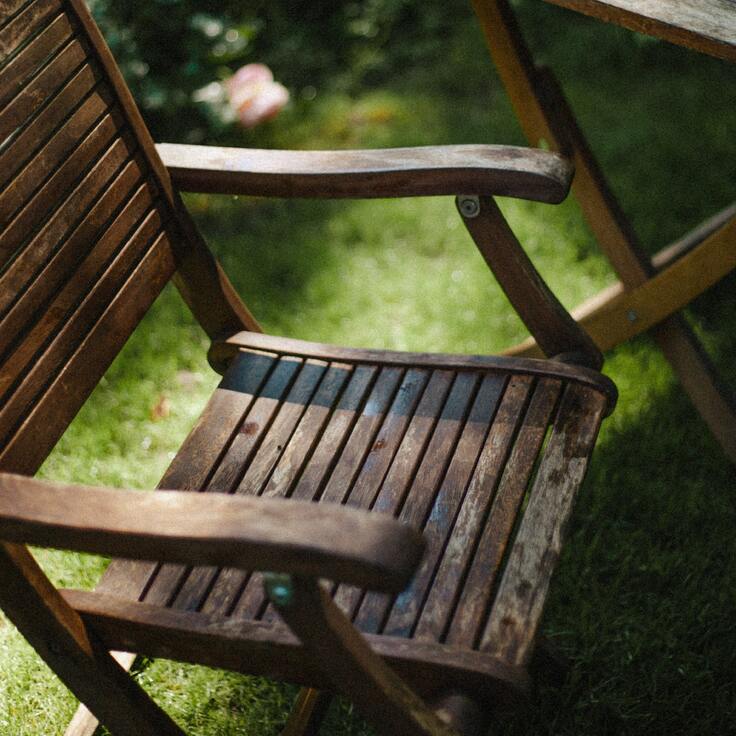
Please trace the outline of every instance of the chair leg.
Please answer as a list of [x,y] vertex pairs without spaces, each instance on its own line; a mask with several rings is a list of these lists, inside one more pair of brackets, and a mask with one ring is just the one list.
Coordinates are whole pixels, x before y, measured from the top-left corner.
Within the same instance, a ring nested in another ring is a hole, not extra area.
[[486,709],[476,700],[462,693],[452,692],[444,695],[431,703],[436,714],[462,736],[484,736],[487,732],[489,721],[489,715]]
[[280,736],[317,736],[322,722],[326,714],[332,699],[332,694],[311,688],[301,688],[293,707],[288,720]]

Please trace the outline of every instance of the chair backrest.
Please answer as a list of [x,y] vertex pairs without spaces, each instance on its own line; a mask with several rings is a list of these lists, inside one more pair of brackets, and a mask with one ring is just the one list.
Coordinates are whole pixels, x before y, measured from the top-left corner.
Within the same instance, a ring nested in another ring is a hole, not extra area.
[[53,446],[182,260],[176,249],[187,249],[193,238],[182,226],[180,207],[153,144],[109,52],[83,4],[78,0],[0,0],[0,470],[33,474]]

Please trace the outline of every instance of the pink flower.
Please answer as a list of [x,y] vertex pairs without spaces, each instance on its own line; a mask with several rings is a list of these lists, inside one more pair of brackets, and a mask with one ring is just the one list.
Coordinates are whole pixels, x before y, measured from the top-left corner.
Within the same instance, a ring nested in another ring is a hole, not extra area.
[[251,128],[276,116],[289,100],[288,90],[282,85],[274,81],[272,72],[266,65],[254,63],[241,67],[226,83],[227,93],[230,106],[235,112],[241,124],[246,128]]

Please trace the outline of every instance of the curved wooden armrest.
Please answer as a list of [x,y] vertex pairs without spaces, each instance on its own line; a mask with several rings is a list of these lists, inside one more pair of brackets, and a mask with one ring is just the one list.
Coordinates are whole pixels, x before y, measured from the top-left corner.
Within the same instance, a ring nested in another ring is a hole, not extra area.
[[421,557],[424,545],[421,535],[390,517],[340,506],[296,501],[176,491],[143,492],[44,482],[23,476],[0,474],[0,540],[77,550],[133,559],[273,571],[333,579],[378,591],[398,592],[405,587]]
[[168,169],[175,186],[185,191],[262,196],[318,198],[368,198],[464,194],[507,196],[553,203],[563,201],[569,189],[573,172],[572,164],[560,155],[535,148],[494,145],[459,145],[348,151],[295,151],[216,147],[158,143],[157,150]]

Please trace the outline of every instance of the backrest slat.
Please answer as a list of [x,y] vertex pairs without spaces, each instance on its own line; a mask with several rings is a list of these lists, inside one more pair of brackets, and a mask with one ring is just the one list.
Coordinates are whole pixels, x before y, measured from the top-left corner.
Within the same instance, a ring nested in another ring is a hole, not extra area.
[[[0,376],[0,392],[5,396],[10,390],[11,396],[4,401],[0,413],[0,437],[6,437],[43,390],[56,369],[62,369],[69,355],[93,328],[100,315],[124,285],[128,277],[162,233],[162,223],[159,213],[154,210],[138,228],[83,300],[72,313],[64,316],[59,330],[52,333],[52,340],[39,356],[33,353],[37,346],[39,332],[47,333],[47,325],[42,322],[21,345],[8,362],[13,364]],[[21,364],[29,367],[28,371],[18,368]],[[46,314],[53,318],[53,313],[50,309]]]
[[10,178],[43,146],[55,130],[95,86],[99,81],[90,65],[84,65],[63,87],[42,111],[28,124],[14,135],[12,141],[0,143],[0,186],[5,186]]
[[101,117],[105,116],[102,122],[109,128],[111,136],[120,124],[120,119],[114,119],[115,112],[110,112],[108,102],[98,93],[88,97],[29,163],[23,168],[0,196],[0,226],[5,227],[36,191],[43,186],[45,177],[57,170],[77,148],[80,141],[100,123]]
[[69,0],[35,0],[25,4],[0,2],[0,12],[9,6],[14,17],[0,16],[0,470],[34,473],[178,265],[173,246],[182,239],[173,200],[150,142],[103,49],[90,29],[85,10]]
[[175,265],[169,236],[164,232],[148,251],[128,280],[74,353],[63,366],[61,371],[36,402],[28,416],[12,435],[6,446],[0,452],[0,468],[7,472],[32,473],[36,470],[98,382],[101,375],[120,350],[119,334],[131,334],[170,277]]
[[23,11],[6,23],[6,19],[13,15],[23,4],[22,2],[10,2],[7,9],[1,8],[3,14],[0,18],[0,64],[4,62],[22,47],[26,42],[47,25],[51,16],[61,10],[61,0],[35,0],[35,2],[27,3]]
[[0,75],[0,105],[6,104],[20,89],[23,83],[38,71],[48,59],[56,53],[72,35],[71,26],[66,16],[61,14],[40,34],[35,38],[14,58],[9,62]]
[[[153,205],[153,192],[149,183],[141,183],[141,168],[137,161],[131,161],[123,170],[34,281],[18,294],[15,302],[0,321],[0,356],[3,356],[29,332],[39,320],[45,319],[46,333],[41,332],[41,341],[56,328],[62,315],[71,308],[77,293],[87,293],[99,271],[110,260],[125,241],[126,236],[136,228]],[[92,250],[89,246],[90,234],[104,232]]]
[[67,80],[75,73],[85,60],[85,53],[81,44],[75,40],[71,40],[50,61],[37,76],[32,79],[12,100],[5,105],[0,115],[0,140],[4,140],[9,136],[25,121],[44,105],[49,99],[49,91],[60,89]]

